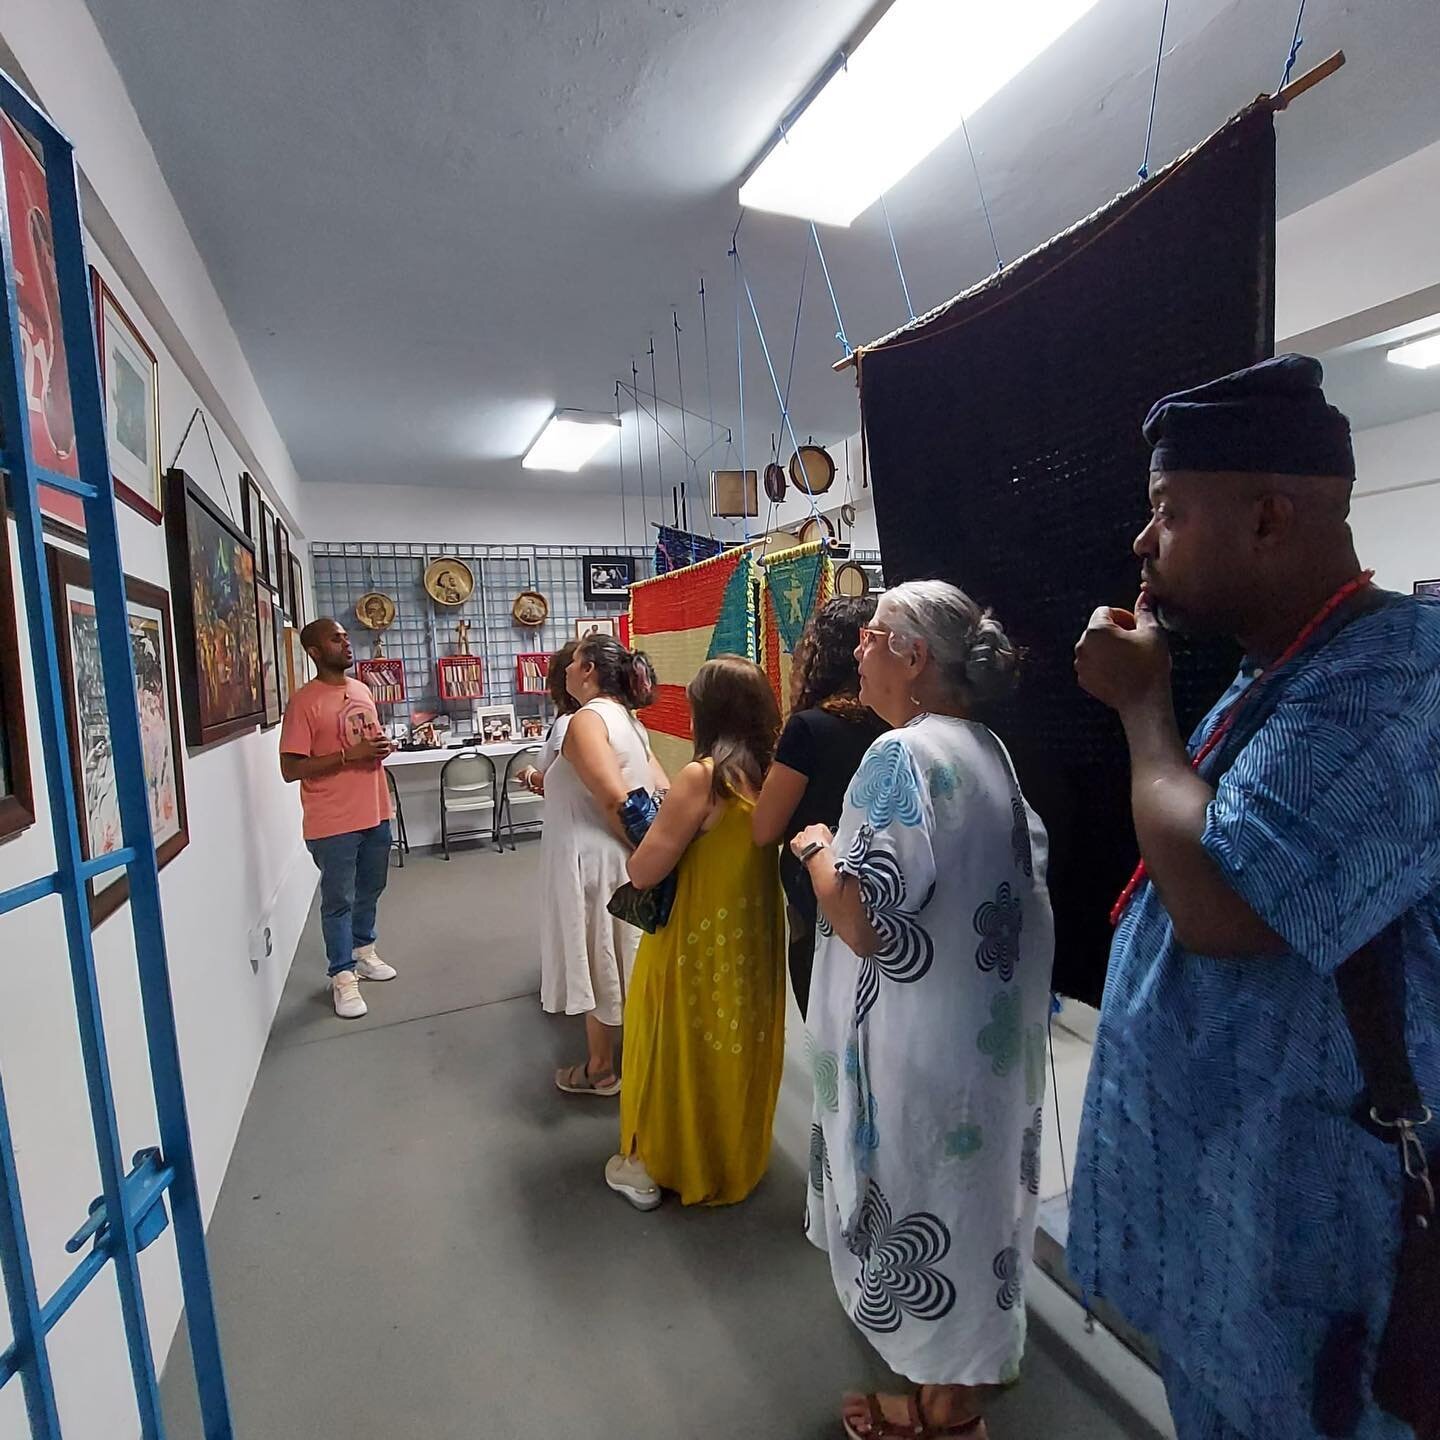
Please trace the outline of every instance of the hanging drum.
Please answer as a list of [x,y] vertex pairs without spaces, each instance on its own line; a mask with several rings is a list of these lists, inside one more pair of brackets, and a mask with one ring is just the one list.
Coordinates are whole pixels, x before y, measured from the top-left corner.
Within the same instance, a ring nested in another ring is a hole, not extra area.
[[856,510],[853,504],[847,502],[841,506],[840,514],[843,522],[847,527],[853,529],[856,519]]
[[779,504],[783,499],[786,491],[786,479],[784,469],[778,463],[772,462],[766,466],[764,474],[764,486],[767,497],[773,503]]
[[854,561],[846,561],[836,568],[834,574],[834,587],[837,595],[850,598],[860,598],[869,594],[870,584],[869,575],[861,565]]
[[836,467],[828,452],[821,446],[807,444],[799,447],[790,460],[789,469],[791,483],[804,494],[815,496],[825,493],[831,488],[836,476]]
[[835,537],[834,527],[825,515],[816,515],[805,521],[798,533],[799,542],[803,544],[821,540],[833,541]]

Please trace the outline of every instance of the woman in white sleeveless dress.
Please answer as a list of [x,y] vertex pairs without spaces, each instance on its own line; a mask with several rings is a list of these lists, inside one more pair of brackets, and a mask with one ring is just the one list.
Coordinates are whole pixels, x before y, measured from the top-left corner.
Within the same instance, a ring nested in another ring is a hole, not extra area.
[[556,1086],[567,1093],[612,1096],[620,1091],[613,1051],[641,932],[608,914],[608,900],[627,881],[626,864],[630,849],[619,822],[617,809],[633,788],[664,789],[668,783],[632,710],[651,701],[655,675],[646,656],[627,650],[611,637],[593,636],[579,643],[566,671],[567,690],[581,707],[569,718],[559,755],[544,774],[546,813],[542,842],[541,1001],[547,1012],[585,1016],[588,1058],[555,1074]]

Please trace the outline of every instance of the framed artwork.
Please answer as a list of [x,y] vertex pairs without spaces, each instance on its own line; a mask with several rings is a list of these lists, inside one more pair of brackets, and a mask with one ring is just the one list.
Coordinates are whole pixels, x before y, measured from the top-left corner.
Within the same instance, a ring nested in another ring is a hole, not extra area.
[[636,560],[632,557],[621,555],[585,555],[581,559],[583,595],[587,603],[626,599],[630,585],[635,579]]
[[156,356],[94,266],[90,270],[100,379],[105,415],[108,454],[116,496],[157,525],[162,521],[163,495],[160,461],[159,403],[159,374]]
[[297,628],[303,629],[308,620],[304,604],[303,568],[299,556],[291,552],[289,558],[290,577],[289,602],[289,613]]
[[288,648],[288,635],[290,627],[286,623],[284,613],[277,608],[274,612],[274,627],[277,670],[282,716],[288,708],[291,692],[291,675]]
[[261,723],[265,714],[255,555],[252,542],[182,470],[171,470],[167,478],[165,524],[175,618],[182,704],[187,742],[193,749],[229,738]]
[[357,662],[356,676],[369,687],[377,704],[394,704],[403,702],[406,697],[403,659],[382,657]]
[[272,560],[275,520],[274,513],[262,497],[259,502],[259,534],[256,541],[255,556],[256,575],[261,579],[273,583],[274,577]]
[[[123,845],[118,792],[100,653],[97,613],[89,560],[53,546],[48,551],[72,770],[77,793],[82,852],[87,859],[111,853]],[[188,823],[181,756],[182,746],[174,672],[174,650],[169,602],[165,590],[127,576],[125,586],[147,792],[158,867],[164,867],[189,844]],[[92,927],[100,923],[128,900],[128,876],[123,869],[101,874],[88,884]]]
[[260,534],[260,510],[262,502],[262,495],[258,484],[248,472],[241,472],[239,485],[241,497],[242,525],[245,533],[254,545],[258,554]]
[[275,640],[275,615],[281,610],[273,588],[261,582],[256,584],[256,596],[258,617],[263,707],[262,729],[268,729],[279,723],[283,716],[284,705],[281,697],[278,656]]
[[0,546],[0,712],[0,807],[0,840],[21,832],[34,822],[35,814],[29,761],[28,742],[10,552],[10,530],[8,519],[0,512],[3,529]]
[[[58,282],[45,173],[37,146],[8,116],[0,116],[0,152],[17,304],[22,365],[28,408],[31,449],[35,465],[72,478],[79,477],[75,423],[71,403],[69,373],[60,315]],[[84,534],[85,525],[83,502],[79,498],[41,484],[38,497],[43,516],[65,532]]]
[[1413,594],[1417,596],[1436,598],[1440,598],[1440,579],[1414,582]]
[[618,638],[619,629],[618,617],[610,616],[580,618],[575,621],[575,636],[577,640],[583,640],[593,635],[602,635]]
[[299,631],[294,625],[285,627],[285,656],[290,691],[291,695],[314,676],[313,663],[301,644],[299,638]]
[[482,743],[502,743],[514,741],[518,733],[515,707],[509,704],[478,707],[475,713],[476,733],[480,736]]
[[541,716],[525,716],[520,718],[520,740],[542,740],[544,736],[544,722]]
[[277,603],[281,609],[291,612],[291,602],[289,598],[290,571],[289,531],[277,514],[274,521],[274,540],[272,570],[272,582],[277,592]]

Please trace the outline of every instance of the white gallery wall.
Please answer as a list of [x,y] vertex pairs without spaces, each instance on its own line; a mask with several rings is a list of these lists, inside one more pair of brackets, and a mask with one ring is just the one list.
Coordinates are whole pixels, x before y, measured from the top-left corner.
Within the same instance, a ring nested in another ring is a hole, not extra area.
[[1440,414],[1432,413],[1398,423],[1355,432],[1354,438],[1357,466],[1357,481],[1350,519],[1362,564],[1375,569],[1377,584],[1408,594],[1416,581],[1440,578]]
[[[161,458],[169,464],[198,403],[207,410],[219,466],[197,421],[178,460],[223,510],[239,515],[238,474],[243,468],[262,476],[271,500],[293,522],[299,481],[82,0],[47,0],[44,5],[2,2],[0,20],[6,67],[21,74],[76,146],[83,166],[89,256],[159,357]],[[276,728],[181,757],[191,842],[160,874],[169,957],[202,1201],[207,1218],[213,1208],[315,883],[315,870],[300,840],[298,793],[279,779]],[[39,1289],[48,1298],[76,1261],[62,1247],[100,1191],[59,903],[51,899],[0,918],[0,1058]],[[80,1440],[125,1440],[138,1430],[115,1283],[109,1271],[95,1282],[50,1336],[63,1432]],[[128,904],[93,933],[123,1151],[126,1156],[157,1141]],[[37,820],[26,832],[0,845],[0,889],[54,870],[54,856],[18,566],[14,580]],[[156,1362],[162,1365],[181,1310],[171,1231],[141,1257]],[[124,568],[129,575],[170,590],[164,531],[122,504],[118,508]],[[28,1435],[18,1382],[0,1391],[0,1438]],[[248,936],[261,923],[271,926],[273,953],[252,966]],[[10,1343],[8,1319],[0,1307],[0,1348]],[[15,525],[7,521],[6,535],[14,555]]]

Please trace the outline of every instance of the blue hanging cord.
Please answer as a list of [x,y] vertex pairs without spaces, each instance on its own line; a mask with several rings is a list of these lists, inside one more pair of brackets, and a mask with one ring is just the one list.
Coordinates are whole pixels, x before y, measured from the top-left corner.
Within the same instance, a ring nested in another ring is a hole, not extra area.
[[1149,159],[1158,94],[1158,88],[1168,16],[1169,0],[1164,0],[1160,32],[1149,113],[1142,164],[1137,173],[1140,180],[1145,181],[1149,176]]
[[843,350],[847,359],[854,353],[847,340],[835,290],[833,285],[815,224],[812,220],[809,224],[810,231],[822,269],[834,310],[837,324],[836,338]]
[[[747,510],[744,500],[744,485],[746,468],[746,448],[742,317],[740,293],[740,263],[736,242],[740,225],[738,221],[732,236],[732,246],[730,253],[733,263],[736,322],[736,337],[740,442],[740,463],[742,498],[742,512]],[[744,540],[748,542],[750,537],[747,513],[742,513],[742,531]]]
[[1291,43],[1279,88],[1283,88],[1289,82],[1300,51],[1304,43],[1301,32],[1306,0],[1300,0],[1298,11]]
[[890,242],[909,318],[912,323],[916,320],[908,286],[899,255],[896,239],[883,192],[880,196],[880,203]]
[[961,122],[962,132],[967,148],[977,186],[978,193],[996,261],[996,272],[1003,270],[1004,264],[999,249],[973,146],[968,133],[968,127],[962,115]]
[[808,273],[809,244],[805,248],[797,302],[797,310],[792,338],[792,347],[783,401],[782,400],[779,424],[783,429],[788,417],[789,406],[802,312],[806,278]]
[[[784,403],[776,373],[765,338],[752,291],[737,250],[733,251],[738,275],[743,286],[775,393],[784,411]],[[793,422],[787,412],[782,415],[794,449],[797,453],[800,447],[793,428]],[[806,485],[805,490],[810,503],[811,516],[818,518],[818,508],[815,496]]]

